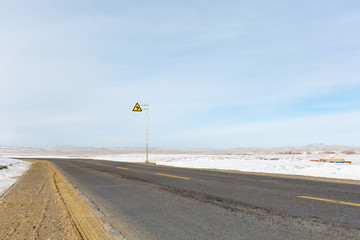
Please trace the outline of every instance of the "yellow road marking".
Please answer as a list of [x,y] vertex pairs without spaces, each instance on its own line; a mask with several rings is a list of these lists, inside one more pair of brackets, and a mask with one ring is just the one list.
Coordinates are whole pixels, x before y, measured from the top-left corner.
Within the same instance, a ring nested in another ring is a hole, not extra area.
[[171,175],[164,174],[158,173],[154,173],[157,175],[165,176],[169,177],[182,179],[189,180],[190,178],[183,177]]
[[95,163],[98,165],[103,165],[105,164],[99,163]]
[[310,199],[314,200],[323,201],[335,203],[341,204],[355,206],[359,206],[360,208],[360,204],[356,203],[346,202],[334,200],[328,199],[320,198],[305,196],[297,196],[300,198]]
[[119,167],[115,167],[119,169],[127,170],[129,168]]

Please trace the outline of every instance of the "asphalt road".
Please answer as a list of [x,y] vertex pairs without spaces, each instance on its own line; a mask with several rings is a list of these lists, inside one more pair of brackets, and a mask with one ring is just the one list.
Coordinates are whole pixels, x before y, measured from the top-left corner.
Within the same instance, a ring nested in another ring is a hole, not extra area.
[[360,239],[360,186],[356,185],[292,179],[244,174],[157,166],[118,162],[76,159],[49,159],[71,183],[95,203],[104,214],[107,221],[130,240],[153,239],[274,239],[314,239],[318,240],[339,239]]

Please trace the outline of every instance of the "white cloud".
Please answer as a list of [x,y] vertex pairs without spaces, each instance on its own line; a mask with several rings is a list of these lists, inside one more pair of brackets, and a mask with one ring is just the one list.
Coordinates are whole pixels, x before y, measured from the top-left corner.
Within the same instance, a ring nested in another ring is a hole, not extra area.
[[[356,102],[357,96],[346,97],[346,93],[360,86],[360,73],[358,67],[358,33],[350,30],[358,25],[356,19],[340,20],[353,11],[333,12],[335,1],[328,7],[329,15],[315,16],[320,3],[311,3],[311,7],[292,12],[287,10],[299,7],[299,3],[282,3],[260,6],[252,3],[229,2],[225,5],[215,2],[199,1],[184,3],[145,2],[125,3],[79,2],[40,2],[6,3],[0,11],[0,23],[2,37],[0,41],[0,108],[4,113],[0,123],[8,134],[1,140],[25,138],[32,139],[33,135],[41,136],[37,142],[42,143],[51,129],[55,129],[60,143],[74,138],[93,144],[91,138],[97,136],[93,131],[105,135],[98,142],[110,142],[114,139],[125,146],[128,138],[134,139],[144,133],[138,128],[142,120],[130,111],[135,102],[149,103],[151,107],[151,120],[156,130],[163,127],[156,144],[167,143],[167,138],[182,138],[186,144],[189,128],[196,136],[187,144],[213,144],[206,136],[223,136],[224,144],[235,145],[230,139],[237,139],[235,132],[248,135],[255,145],[263,132],[272,133],[278,131],[277,142],[286,141],[288,131],[298,125],[305,128],[308,116],[316,127],[320,120],[312,119],[313,113],[304,111],[301,118],[288,120],[288,110],[321,97],[335,96],[331,102],[313,102],[313,106],[330,108],[334,106],[341,109],[341,104],[336,105],[338,93],[344,95],[342,102]],[[259,122],[239,129],[236,120],[240,124],[251,121]],[[121,133],[125,134],[121,142],[115,137]],[[200,121],[205,122],[203,133],[199,125]],[[206,119],[223,115],[225,119]],[[231,124],[228,130],[220,125]],[[232,116],[229,109],[237,110]],[[199,109],[205,115],[196,114]],[[339,123],[337,129],[344,129]],[[174,130],[176,134],[172,134],[168,129]],[[289,125],[288,129],[279,126]],[[259,134],[252,138],[251,133]],[[16,137],[11,138],[11,131]]]

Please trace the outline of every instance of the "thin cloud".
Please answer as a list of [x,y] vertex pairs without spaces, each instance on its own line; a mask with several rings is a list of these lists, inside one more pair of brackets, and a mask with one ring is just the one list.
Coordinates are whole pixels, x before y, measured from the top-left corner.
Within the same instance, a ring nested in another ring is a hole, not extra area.
[[[174,3],[137,1],[129,2],[68,1],[53,3],[21,1],[4,3],[0,11],[1,38],[0,43],[0,107],[3,113],[0,123],[5,134],[0,137],[0,144],[62,144],[101,145],[139,146],[143,145],[144,115],[133,115],[131,109],[136,102],[150,103],[150,121],[153,144],[159,147],[167,145],[183,147],[202,146],[243,146],[285,145],[289,142],[299,145],[309,140],[299,129],[304,128],[310,136],[310,128],[317,133],[313,140],[324,142],[330,138],[335,144],[349,141],[357,144],[355,136],[343,122],[356,129],[357,123],[349,120],[357,117],[357,105],[359,99],[355,89],[360,89],[359,52],[359,22],[357,16],[358,3],[347,3],[336,1],[279,2],[271,4],[265,1],[256,3],[192,1]],[[329,118],[335,122],[332,128],[321,123]],[[238,136],[246,134],[246,141]],[[350,138],[341,137],[346,133]]]

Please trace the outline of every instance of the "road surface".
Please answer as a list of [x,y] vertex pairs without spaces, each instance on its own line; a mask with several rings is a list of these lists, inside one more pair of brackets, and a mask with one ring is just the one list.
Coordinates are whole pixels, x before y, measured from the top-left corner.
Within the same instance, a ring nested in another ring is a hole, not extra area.
[[47,159],[78,189],[96,204],[105,216],[107,222],[129,239],[173,239],[284,239],[360,239],[360,185],[303,180],[204,170],[155,166],[151,165],[97,160],[71,159]]

